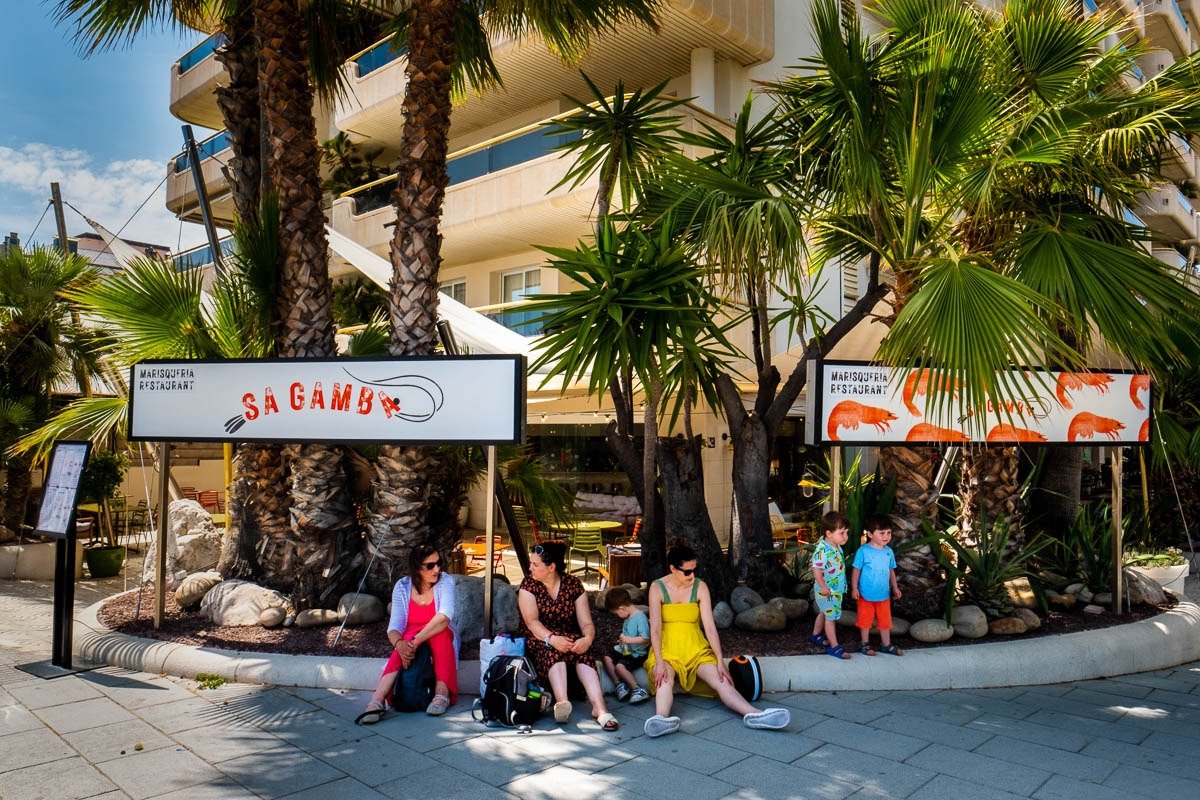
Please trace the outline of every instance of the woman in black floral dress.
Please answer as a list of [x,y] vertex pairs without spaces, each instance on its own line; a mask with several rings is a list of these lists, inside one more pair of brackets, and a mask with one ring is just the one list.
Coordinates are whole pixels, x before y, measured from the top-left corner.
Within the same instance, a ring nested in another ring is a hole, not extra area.
[[573,665],[592,705],[592,715],[605,731],[613,731],[619,727],[618,721],[606,708],[592,650],[595,632],[587,595],[579,579],[566,573],[564,544],[548,542],[533,547],[530,556],[530,575],[523,580],[519,588],[518,601],[522,619],[522,634],[527,638],[526,653],[533,661],[539,676],[548,679],[555,701],[554,718],[560,724],[568,721],[573,707],[567,699],[567,667]]

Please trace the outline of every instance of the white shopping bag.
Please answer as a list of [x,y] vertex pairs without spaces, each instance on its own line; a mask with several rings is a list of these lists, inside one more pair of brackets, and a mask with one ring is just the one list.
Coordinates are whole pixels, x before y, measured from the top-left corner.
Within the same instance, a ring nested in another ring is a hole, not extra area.
[[492,639],[480,639],[480,695],[483,696],[484,686],[483,678],[492,659],[498,656],[516,655],[525,656],[525,637],[514,637],[509,634],[500,634]]

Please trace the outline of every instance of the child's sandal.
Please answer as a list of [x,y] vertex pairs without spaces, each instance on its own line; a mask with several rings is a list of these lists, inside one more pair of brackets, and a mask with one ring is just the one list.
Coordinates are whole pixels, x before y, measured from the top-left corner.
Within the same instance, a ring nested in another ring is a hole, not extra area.
[[879,651],[886,654],[897,656],[904,656],[904,651],[893,644],[882,645]]
[[847,660],[851,658],[850,654],[846,653],[842,646],[838,645],[839,646],[831,646],[826,648],[826,654],[835,658],[843,660]]
[[809,641],[814,645],[822,647],[826,647],[830,644],[824,633],[814,634],[809,636]]
[[867,656],[876,656],[877,652],[868,642],[862,642],[859,647],[860,654]]

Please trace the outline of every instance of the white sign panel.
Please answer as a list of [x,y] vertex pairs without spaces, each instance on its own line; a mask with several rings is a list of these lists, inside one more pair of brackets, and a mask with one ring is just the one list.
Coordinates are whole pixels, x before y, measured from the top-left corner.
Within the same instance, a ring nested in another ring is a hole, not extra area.
[[525,393],[525,364],[522,356],[484,355],[368,359],[184,361],[147,361],[133,366],[131,374],[130,440],[171,441],[385,443],[461,443],[494,444],[517,443],[523,440]]
[[[1020,443],[1137,444],[1149,441],[1150,376],[1124,372],[1055,372],[1027,371],[1030,386],[1020,383],[1020,396],[1001,403],[989,401],[987,412],[979,417],[968,412],[956,382],[940,377],[936,379],[926,370],[901,370],[869,363],[823,362],[809,394],[818,404],[810,416],[816,424],[815,437],[824,443],[849,442],[868,444]],[[934,393],[942,395],[931,405]]]
[[57,536],[68,536],[74,515],[79,486],[90,449],[90,442],[57,442],[51,456],[50,464],[44,484],[36,529],[39,533]]

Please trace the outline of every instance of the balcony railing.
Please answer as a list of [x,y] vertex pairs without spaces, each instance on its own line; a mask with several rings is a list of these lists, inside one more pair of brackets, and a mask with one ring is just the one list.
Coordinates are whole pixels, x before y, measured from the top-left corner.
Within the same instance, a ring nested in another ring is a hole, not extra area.
[[204,40],[178,60],[179,74],[183,74],[213,54],[217,48],[223,45],[225,41],[225,35],[221,33],[215,33]]
[[1130,225],[1140,228],[1147,228],[1146,223],[1128,207],[1123,210],[1123,220]]
[[[450,187],[548,155],[560,144],[578,137],[577,133],[547,135],[540,123],[531,130],[521,129],[510,137],[490,144],[468,148],[450,156],[447,165]],[[354,197],[356,214],[363,214],[390,204],[392,188],[398,175],[393,174],[345,193],[342,197]]]
[[393,49],[393,41],[389,39],[375,45],[353,57],[351,60],[358,65],[358,74],[360,78],[390,63],[407,54],[407,46],[400,45]]
[[1190,154],[1193,152],[1193,148],[1186,138],[1178,134],[1171,134],[1171,138],[1175,145],[1184,152]]
[[[172,261],[176,271],[181,272],[191,269],[203,267],[214,263],[212,247],[206,244],[180,253],[173,256]],[[232,237],[227,237],[218,241],[224,258],[230,255],[234,248],[234,241]]]
[[1085,16],[1089,16],[1098,12],[1098,8],[1095,0],[1083,0],[1083,7],[1085,11]]
[[541,312],[531,311],[503,311],[487,314],[488,318],[524,336],[540,336],[543,332],[542,320],[545,314]]
[[[214,156],[218,153],[230,147],[229,135],[228,131],[221,131],[197,144],[198,156],[201,161]],[[186,152],[180,152],[175,158],[175,171],[179,173],[185,171],[189,166]]]
[[1170,4],[1175,15],[1182,26],[1185,32],[1189,32],[1189,24],[1182,10],[1178,4],[1177,0],[1170,0]]
[[1190,199],[1179,189],[1175,189],[1176,198],[1184,210],[1189,214],[1194,215],[1195,212]]

